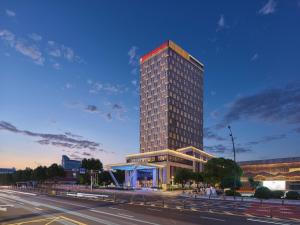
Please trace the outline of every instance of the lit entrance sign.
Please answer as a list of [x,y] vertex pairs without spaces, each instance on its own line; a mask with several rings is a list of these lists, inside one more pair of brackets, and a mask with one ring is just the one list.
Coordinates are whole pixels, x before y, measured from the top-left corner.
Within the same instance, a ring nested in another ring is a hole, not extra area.
[[271,190],[286,190],[286,181],[279,180],[277,181],[263,181],[263,186],[264,186],[270,189]]

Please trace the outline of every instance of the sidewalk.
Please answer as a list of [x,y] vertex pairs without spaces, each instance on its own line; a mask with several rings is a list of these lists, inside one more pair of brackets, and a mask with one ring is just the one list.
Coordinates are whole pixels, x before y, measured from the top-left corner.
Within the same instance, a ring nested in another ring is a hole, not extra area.
[[196,199],[203,199],[208,200],[208,199],[212,200],[227,201],[237,201],[241,202],[241,201],[257,203],[262,203],[267,204],[265,203],[274,204],[295,205],[300,205],[300,200],[296,200],[280,199],[259,199],[252,197],[235,197],[235,198],[232,196],[211,196],[211,197],[204,195],[197,195],[189,193],[183,193],[179,195],[182,197],[184,197]]

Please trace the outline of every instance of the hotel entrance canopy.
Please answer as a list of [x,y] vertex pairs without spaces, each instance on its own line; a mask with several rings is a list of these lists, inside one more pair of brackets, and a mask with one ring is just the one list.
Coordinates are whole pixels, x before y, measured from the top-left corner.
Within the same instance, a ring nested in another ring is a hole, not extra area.
[[137,162],[135,163],[128,163],[112,164],[106,165],[106,170],[118,170],[129,171],[138,170],[151,169],[162,168],[165,166],[151,163],[141,162]]

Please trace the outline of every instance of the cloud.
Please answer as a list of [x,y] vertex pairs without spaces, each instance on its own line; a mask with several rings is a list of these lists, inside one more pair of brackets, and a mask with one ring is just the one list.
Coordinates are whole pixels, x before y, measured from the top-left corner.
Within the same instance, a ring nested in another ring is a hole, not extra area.
[[112,120],[112,114],[111,113],[107,113],[106,115],[106,119],[110,121]]
[[218,119],[218,118],[220,115],[219,111],[217,110],[215,110],[211,112],[210,115],[213,119]]
[[25,56],[26,56],[32,59],[36,64],[40,65],[44,65],[45,58],[43,57],[41,52],[38,48],[38,47],[33,45],[31,46],[27,45],[21,41],[17,41],[15,45],[15,47],[16,51],[17,51]]
[[278,135],[266,136],[258,140],[254,141],[251,141],[244,144],[246,145],[255,145],[262,144],[273,141],[278,140],[284,139],[288,136],[285,134],[280,134]]
[[137,53],[138,47],[134,46],[133,46],[129,49],[128,53],[129,59],[129,65],[133,66],[132,67],[131,72],[131,74],[136,75],[137,75],[138,71],[139,57],[139,55]]
[[62,53],[61,54],[61,50],[59,46],[60,45],[58,45],[53,41],[48,41],[48,54],[53,57],[61,57]]
[[15,49],[15,51],[16,51],[29,58],[35,63],[39,65],[44,65],[45,59],[42,54],[41,50],[35,45],[30,44],[25,40],[21,39],[17,39],[13,33],[8,30],[0,30],[0,39],[5,42],[11,47]]
[[75,86],[70,83],[66,83],[65,86],[66,89],[70,89],[74,87]]
[[211,128],[206,127],[205,129],[204,127],[204,132],[203,132],[205,140],[206,139],[211,139],[219,141],[222,141],[227,140],[225,138],[220,136],[212,131]]
[[41,41],[42,40],[42,36],[39,35],[35,33],[32,33],[28,35],[28,37],[35,41]]
[[58,63],[56,62],[52,64],[52,67],[57,70],[60,70],[61,69],[61,65]]
[[124,85],[114,84],[107,83],[95,82],[91,81],[93,80],[88,80],[87,82],[90,87],[89,93],[96,94],[100,92],[104,92],[108,94],[121,94],[127,91],[126,87]]
[[259,55],[256,53],[251,57],[251,61],[254,61],[258,59]]
[[133,66],[136,66],[138,64],[138,60],[137,53],[138,48],[139,47],[133,46],[129,49],[128,53],[129,57],[129,64]]
[[[219,145],[205,146],[205,150],[206,150],[212,153],[227,154],[232,153],[233,155],[233,151],[232,147],[229,147],[222,144],[217,144]],[[245,147],[241,146],[237,146],[236,149],[236,153],[242,154],[243,153],[247,153],[252,151],[252,149],[250,148]]]
[[137,84],[137,80],[133,80],[131,81],[132,85],[136,86]]
[[99,111],[97,107],[98,106],[92,105],[86,105],[88,106],[84,109],[88,112],[94,113],[98,113]]
[[217,31],[219,31],[223,29],[228,28],[228,25],[226,24],[224,15],[220,15],[220,17],[217,23]]
[[236,100],[229,106],[229,110],[225,115],[222,122],[216,126],[218,128],[222,128],[235,121],[246,119],[255,119],[266,122],[278,122],[296,126],[300,126],[300,82],[296,81],[285,86],[281,88],[273,88],[264,90],[256,94],[251,95],[247,96],[241,97]]
[[82,150],[96,151],[103,152],[102,145],[99,143],[91,141],[81,138],[81,136],[73,136],[72,138],[71,133],[59,134],[39,133],[31,131],[19,129],[10,123],[4,121],[0,121],[0,130],[3,130],[18,134],[21,134],[27,136],[39,138],[41,138],[36,142],[42,145],[51,145],[57,147],[62,147],[71,149]]
[[17,14],[13,11],[8,9],[6,9],[5,12],[7,16],[11,17],[15,17],[16,15]]
[[276,9],[277,2],[276,2],[273,0],[268,0],[268,2],[259,10],[259,14],[264,15],[266,15],[274,13]]

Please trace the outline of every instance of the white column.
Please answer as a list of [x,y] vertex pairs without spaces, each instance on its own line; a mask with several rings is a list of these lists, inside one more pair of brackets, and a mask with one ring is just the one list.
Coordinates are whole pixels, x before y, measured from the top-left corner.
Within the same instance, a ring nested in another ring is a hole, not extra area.
[[152,171],[153,175],[152,173],[153,176],[152,177],[152,186],[155,187],[157,186],[157,170],[155,167]]

